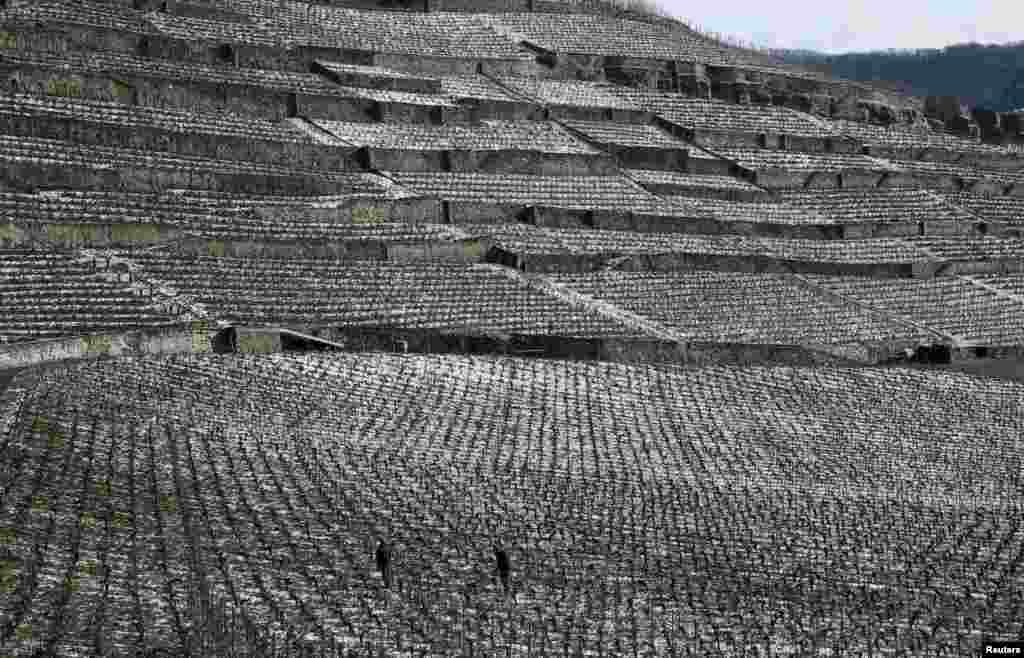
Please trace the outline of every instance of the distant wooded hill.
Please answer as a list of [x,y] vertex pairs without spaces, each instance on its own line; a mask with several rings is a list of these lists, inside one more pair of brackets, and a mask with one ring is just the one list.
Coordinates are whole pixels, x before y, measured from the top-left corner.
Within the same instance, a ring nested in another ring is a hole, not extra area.
[[943,95],[957,96],[972,108],[980,106],[997,111],[1009,111],[1024,107],[1024,41],[1005,45],[959,44],[940,49],[894,50],[834,55],[805,50],[774,49],[767,52],[788,63],[807,67],[850,80],[868,82],[914,96]]

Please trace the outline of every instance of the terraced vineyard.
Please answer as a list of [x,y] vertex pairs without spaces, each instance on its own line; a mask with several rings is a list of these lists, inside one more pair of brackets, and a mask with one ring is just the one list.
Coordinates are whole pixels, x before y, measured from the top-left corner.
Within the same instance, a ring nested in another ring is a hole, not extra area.
[[[808,654],[827,649],[843,655],[906,653],[960,656],[983,634],[1019,632],[1022,540],[1018,486],[1023,418],[1020,386],[946,373],[769,368],[689,370],[526,360],[351,355],[328,356],[136,358],[67,367],[17,379],[8,394],[18,407],[4,438],[5,651],[30,642],[61,652],[189,645],[194,652],[208,634],[188,612],[203,596],[268,642],[275,636],[365,654],[370,648],[411,654],[542,655],[585,652],[645,655]],[[372,565],[373,537],[388,535],[396,547],[394,590],[385,590]],[[513,570],[511,595],[503,596],[488,560],[493,537],[509,548]]]
[[995,642],[1023,640],[1024,240],[1024,113],[977,115],[802,69],[712,40],[675,20],[612,8],[602,0],[0,0],[0,657],[255,656],[970,656]]

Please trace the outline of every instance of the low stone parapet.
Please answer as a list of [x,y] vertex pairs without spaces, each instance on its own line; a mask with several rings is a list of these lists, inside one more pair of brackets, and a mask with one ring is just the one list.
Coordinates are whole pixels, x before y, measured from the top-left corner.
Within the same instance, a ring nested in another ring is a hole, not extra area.
[[216,330],[215,326],[203,321],[184,325],[179,328],[170,328],[155,330],[144,330],[115,334],[92,335],[0,345],[0,370],[61,361],[150,354],[207,353],[211,351],[211,339]]
[[449,170],[455,172],[505,173],[516,174],[533,174],[549,176],[570,176],[613,175],[617,173],[617,168],[613,160],[607,157],[573,154],[564,154],[519,150],[495,151],[478,151],[461,150],[447,152]]
[[291,141],[260,140],[257,136],[242,136],[165,130],[155,126],[136,125],[126,126],[65,117],[38,115],[13,116],[4,114],[5,133],[13,135],[65,140],[76,143],[110,147],[149,149],[193,156],[249,162],[257,162],[292,167],[331,170],[345,170],[354,168],[348,157],[352,149]]
[[[778,274],[793,273],[810,275],[855,276],[874,278],[929,278],[938,274],[947,275],[954,273],[948,269],[957,265],[938,261],[922,260],[918,262],[855,262],[832,260],[797,259],[778,257],[767,254],[722,254],[687,251],[682,247],[658,252],[653,250],[649,253],[636,253],[628,251],[588,252],[579,253],[558,251],[518,253],[514,248],[491,246],[485,256],[489,262],[506,265],[526,272],[550,274],[570,274],[592,272],[612,268],[620,271],[643,272],[680,272],[699,271],[738,272],[754,274]],[[997,273],[1003,271],[1001,264],[991,263],[964,264],[971,273]]]
[[682,343],[649,338],[589,338],[510,334],[472,334],[444,332],[433,330],[406,330],[376,327],[323,327],[316,329],[316,334],[351,351],[379,351],[413,353],[434,353],[485,354],[522,357],[630,363],[666,363],[695,366],[717,364],[746,365],[782,365],[801,366],[822,365],[841,366],[864,365],[890,350],[857,346],[834,346],[767,345],[732,343],[689,342]]

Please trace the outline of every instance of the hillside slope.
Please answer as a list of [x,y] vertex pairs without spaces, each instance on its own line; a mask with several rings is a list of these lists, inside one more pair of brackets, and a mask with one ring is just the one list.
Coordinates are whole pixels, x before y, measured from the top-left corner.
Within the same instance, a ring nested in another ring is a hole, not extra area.
[[331,5],[283,0],[52,0],[5,3],[0,26],[0,372],[17,373],[0,396],[0,656],[299,656],[499,656],[975,655],[987,640],[1022,636],[1022,393],[1019,382],[952,371],[1004,371],[1024,354],[1024,164],[1013,133],[983,142],[955,110],[942,126],[913,99],[798,69],[651,17],[595,12],[558,0],[340,0]]
[[[925,647],[934,655],[967,655],[981,637],[1018,633],[1022,543],[1019,488],[1024,388],[952,373],[770,368],[685,370],[529,360],[377,355],[145,358],[83,364],[20,379],[17,417],[4,439],[4,564],[11,588],[2,648],[11,653],[31,641],[60,653],[190,647],[194,655],[215,633],[198,625],[204,610],[234,611],[239,625],[257,629],[255,642],[344,647],[359,655],[386,650],[432,655],[553,655],[567,650],[645,655],[733,655],[743,647],[803,656],[824,648],[842,655]],[[371,563],[375,536],[385,536],[395,545],[394,590],[383,589]],[[507,547],[514,570],[507,598],[491,573],[490,541]]]

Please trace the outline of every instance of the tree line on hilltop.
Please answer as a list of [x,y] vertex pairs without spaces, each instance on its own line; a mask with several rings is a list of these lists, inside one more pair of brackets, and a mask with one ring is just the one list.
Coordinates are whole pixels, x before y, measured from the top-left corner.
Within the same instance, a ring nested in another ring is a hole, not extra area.
[[786,63],[815,69],[841,78],[875,84],[906,94],[922,97],[931,95],[960,97],[962,104],[1003,112],[1024,108],[1024,42],[996,45],[971,42],[938,49],[888,50],[831,55],[815,51],[791,49],[772,49],[770,54]]

